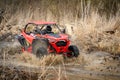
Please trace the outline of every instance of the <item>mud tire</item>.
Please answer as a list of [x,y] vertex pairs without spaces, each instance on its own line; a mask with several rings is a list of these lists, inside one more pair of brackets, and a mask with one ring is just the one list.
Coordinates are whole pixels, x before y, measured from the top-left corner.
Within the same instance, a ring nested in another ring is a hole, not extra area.
[[35,39],[34,41],[33,39],[32,46],[32,53],[36,55],[36,57],[40,58],[41,57],[47,55],[48,53],[47,49],[48,47],[47,41],[44,39]]
[[74,57],[78,57],[79,55],[79,49],[76,47],[78,46],[72,45],[70,46],[69,46],[68,50],[72,51],[71,52],[71,56]]

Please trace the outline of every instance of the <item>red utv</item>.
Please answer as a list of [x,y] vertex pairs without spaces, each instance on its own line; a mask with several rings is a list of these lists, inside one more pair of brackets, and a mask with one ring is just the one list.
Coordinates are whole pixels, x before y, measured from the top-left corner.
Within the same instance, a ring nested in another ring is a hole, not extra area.
[[78,48],[74,45],[70,45],[70,41],[68,36],[69,35],[65,34],[65,29],[62,30],[55,22],[43,22],[37,21],[39,22],[29,22],[29,23],[25,25],[24,29],[21,30],[21,34],[17,36],[18,41],[19,41],[22,46],[22,51],[26,51],[30,52],[34,54],[38,57],[40,57],[44,55],[52,53],[55,54],[63,54],[64,56],[71,57],[78,57],[79,53],[79,52]]

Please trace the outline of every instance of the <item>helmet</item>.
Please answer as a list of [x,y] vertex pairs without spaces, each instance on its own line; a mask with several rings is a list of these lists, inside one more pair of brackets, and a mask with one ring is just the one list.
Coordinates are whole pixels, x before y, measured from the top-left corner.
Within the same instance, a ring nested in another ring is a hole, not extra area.
[[52,30],[51,26],[49,24],[46,28],[46,30],[51,32]]

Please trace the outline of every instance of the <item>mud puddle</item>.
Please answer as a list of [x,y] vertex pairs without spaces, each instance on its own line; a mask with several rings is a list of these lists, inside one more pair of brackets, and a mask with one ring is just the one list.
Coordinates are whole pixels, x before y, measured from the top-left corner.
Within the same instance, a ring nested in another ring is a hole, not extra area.
[[[99,52],[93,52],[92,54],[88,54],[82,53],[81,54],[78,58],[68,59],[64,60],[62,56],[54,56],[50,55],[45,57],[41,59],[36,58],[34,55],[27,53],[20,54],[16,53],[13,53],[16,55],[10,55],[3,57],[6,59],[1,59],[0,64],[1,62],[1,65],[10,67],[11,66],[16,67],[14,68],[19,69],[19,71],[31,72],[41,73],[41,74],[43,73],[47,75],[50,74],[55,79],[51,79],[51,76],[49,76],[47,80],[56,80],[56,77],[60,77],[61,76],[66,78],[61,80],[80,80],[84,79],[82,80],[119,80],[120,78],[120,59],[118,58],[115,59],[111,57],[112,56],[107,53],[98,51]],[[16,40],[16,42],[0,42],[0,48],[1,50],[7,47],[11,47],[13,48],[19,45]],[[5,57],[7,57],[12,57],[9,59]]]

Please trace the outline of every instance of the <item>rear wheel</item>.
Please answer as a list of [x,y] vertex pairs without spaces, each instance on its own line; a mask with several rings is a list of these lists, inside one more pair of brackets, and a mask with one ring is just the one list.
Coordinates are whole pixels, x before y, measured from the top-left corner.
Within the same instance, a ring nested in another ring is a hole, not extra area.
[[48,47],[47,40],[43,39],[35,39],[34,41],[33,39],[32,46],[32,53],[36,55],[36,57],[40,57],[39,58],[47,54],[48,53],[47,50]]
[[70,56],[73,57],[78,57],[79,55],[79,49],[76,47],[78,46],[72,45],[70,46],[69,46],[68,50],[72,52],[68,54],[72,55]]

